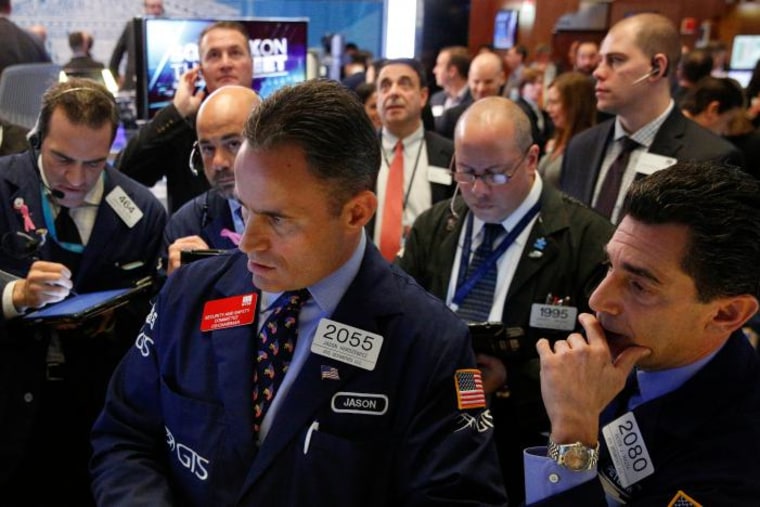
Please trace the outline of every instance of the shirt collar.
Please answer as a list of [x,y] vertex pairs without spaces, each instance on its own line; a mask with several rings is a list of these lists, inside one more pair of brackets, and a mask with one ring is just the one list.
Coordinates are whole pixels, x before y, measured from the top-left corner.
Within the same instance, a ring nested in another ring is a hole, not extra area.
[[[339,302],[358,273],[367,245],[366,234],[362,233],[358,244],[349,260],[332,273],[311,286],[307,287],[313,300],[325,315],[332,315]],[[271,306],[280,296],[283,292],[276,293],[261,291],[261,311],[269,310]]]
[[[410,135],[405,138],[401,139],[404,143],[404,149],[413,144],[423,139],[424,137],[424,127],[421,121],[418,128]],[[396,143],[398,142],[399,138],[390,133],[387,129],[383,128],[382,131],[382,138],[383,148],[392,152],[395,148]]]
[[655,371],[647,371],[637,370],[636,372],[639,389],[639,394],[643,403],[662,396],[679,388],[691,378],[715,356],[722,347],[719,347],[709,355],[695,362],[685,366],[665,370]]
[[[501,223],[506,231],[511,231],[517,224],[539,200],[542,192],[543,183],[537,172],[534,181],[528,194],[520,205],[505,219]],[[473,237],[477,237],[486,223],[473,215]],[[519,244],[517,237],[514,243]]]
[[615,142],[623,137],[627,136],[644,147],[649,148],[661,126],[664,122],[675,106],[674,101],[671,99],[667,107],[663,113],[653,120],[643,126],[635,132],[631,133],[626,132],[623,127],[619,116],[616,116],[615,123],[614,138]]

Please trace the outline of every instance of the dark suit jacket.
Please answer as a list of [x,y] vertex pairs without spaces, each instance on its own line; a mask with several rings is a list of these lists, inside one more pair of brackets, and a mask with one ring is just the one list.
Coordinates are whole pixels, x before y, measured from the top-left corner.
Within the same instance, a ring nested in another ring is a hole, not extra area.
[[[200,332],[203,302],[256,291],[246,267],[247,257],[240,252],[195,262],[174,272],[156,301],[154,317],[143,326],[144,339],[131,349],[114,375],[104,410],[93,429],[93,490],[99,505],[204,506],[231,505],[281,507],[322,506],[465,506],[506,505],[488,424],[477,428],[467,422],[488,416],[483,409],[458,410],[453,380],[456,369],[476,366],[463,323],[398,269],[388,264],[373,245],[368,244],[360,269],[329,318],[384,337],[375,368],[370,371],[312,353],[307,358],[273,420],[271,429],[260,447],[255,442],[251,388],[256,347],[251,330],[257,324]],[[370,395],[386,399],[385,411],[337,410],[335,394]],[[326,379],[319,372],[331,367],[339,372],[339,379]]]
[[[452,135],[445,134],[448,128],[444,122],[444,116],[447,111],[443,111],[437,116],[435,116],[435,131],[445,137],[452,138],[453,136],[453,126],[451,127]],[[445,91],[441,90],[432,95],[428,101],[429,106],[432,108],[436,106],[443,106],[447,97]],[[473,103],[473,98],[469,89],[468,88],[460,103],[452,107],[456,107],[460,105],[465,106],[465,107]],[[454,124],[457,122],[454,119]]]
[[444,111],[442,115],[436,119],[436,131],[442,136],[449,139],[453,139],[456,125],[459,118],[472,103],[472,101],[465,103],[461,103]]
[[[627,505],[638,506],[668,505],[680,489],[703,506],[757,506],[760,498],[760,413],[760,365],[754,351],[744,336],[737,332],[709,363],[677,390],[636,407],[633,411],[655,470],[653,474],[628,488],[626,494],[631,497]],[[606,507],[605,495],[599,480],[593,480],[533,505]],[[618,399],[602,414],[602,425],[612,421]]]
[[188,166],[189,157],[196,138],[194,119],[182,118],[174,105],[170,104],[159,111],[153,119],[142,127],[121,153],[118,160],[118,169],[146,186],[152,186],[165,175],[167,180],[167,200],[170,213],[176,211],[186,202],[210,188],[204,172],[200,170],[196,176]]
[[[527,446],[545,444],[540,432],[549,429],[541,398],[535,342],[540,338],[564,339],[569,332],[535,328],[529,325],[531,306],[536,303],[544,304],[548,294],[560,297],[569,296],[579,312],[588,311],[588,296],[604,271],[602,264],[605,258],[603,248],[613,231],[613,226],[603,217],[544,183],[539,218],[531,231],[507,294],[502,320],[506,326],[524,334],[514,344],[517,348],[507,363],[510,398],[493,398],[491,406],[495,421],[495,433],[510,500],[514,502],[523,497],[522,468],[522,450]],[[468,209],[460,196],[453,202],[458,219],[451,214],[449,201],[439,203],[419,217],[413,226],[398,264],[435,296],[445,300],[458,242]],[[537,248],[543,238],[547,244],[541,249]]]
[[[648,152],[675,158],[680,161],[701,161],[712,160],[743,167],[742,154],[728,142],[683,116],[678,108],[674,107],[658,131]],[[570,141],[563,158],[560,186],[561,190],[591,206],[595,187],[606,150],[614,132],[614,118],[578,134]]]
[[13,65],[25,63],[33,63],[50,62],[50,57],[46,52],[42,44],[32,35],[6,18],[0,16],[0,76],[6,67]]
[[[441,167],[448,167],[453,156],[454,152],[453,143],[449,140],[442,137],[434,132],[429,131],[425,131],[424,136],[427,156],[429,165]],[[451,185],[446,185],[430,182],[432,202],[434,204],[448,198],[453,194],[455,187],[453,180]],[[371,238],[374,232],[375,218],[374,216],[371,221],[367,224],[367,230]],[[420,178],[427,179],[427,175],[418,171],[416,178]]]
[[105,67],[103,63],[93,59],[91,56],[80,56],[78,57],[74,57],[65,64],[63,65],[63,69],[65,72],[72,71],[77,71],[95,69],[101,69]]
[[[79,324],[74,330],[58,331],[66,361],[65,380],[53,382],[59,387],[51,397],[50,382],[45,382],[47,349],[52,334],[46,326],[31,326],[18,319],[6,319],[0,312],[0,473],[0,505],[40,505],[48,503],[36,496],[50,494],[44,489],[29,490],[41,475],[55,474],[55,484],[66,483],[68,490],[52,493],[63,505],[87,505],[78,495],[88,496],[87,463],[89,457],[88,432],[103,402],[105,388],[120,357],[133,343],[141,321],[149,309],[147,294],[116,310],[113,323],[105,331],[92,329],[99,319]],[[160,203],[147,189],[111,168],[107,168],[103,196],[120,186],[144,215],[133,227],[128,227],[104,198],[99,206],[91,235],[72,278],[74,289],[82,293],[132,286],[137,280],[154,273],[162,231],[166,220],[166,212]],[[23,200],[36,227],[46,227],[43,211],[40,179],[35,157],[30,152],[0,158],[0,236],[24,231],[24,221],[13,205],[17,198]],[[34,258],[19,258],[3,248],[0,252],[0,270],[26,277]],[[39,260],[65,262],[55,241],[49,237],[35,254]],[[6,287],[0,282],[0,292]]]

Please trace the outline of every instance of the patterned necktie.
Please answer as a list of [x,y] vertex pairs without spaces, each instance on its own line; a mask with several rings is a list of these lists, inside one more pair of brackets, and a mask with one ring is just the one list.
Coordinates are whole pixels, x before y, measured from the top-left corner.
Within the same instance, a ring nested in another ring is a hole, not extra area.
[[395,147],[394,157],[389,169],[386,186],[381,227],[380,250],[384,258],[390,262],[394,260],[400,248],[402,233],[403,195],[404,165],[403,144],[399,139]]
[[61,206],[58,215],[55,220],[56,236],[59,242],[63,242],[75,244],[82,244],[81,237],[76,225],[71,217],[69,213],[69,208]]
[[595,207],[598,212],[608,218],[611,218],[621,188],[623,177],[629,161],[631,152],[640,144],[627,136],[621,138],[622,150],[613,162],[608,170],[599,193]]
[[252,399],[254,407],[254,431],[258,433],[265,415],[287,371],[292,358],[297,339],[299,314],[302,307],[311,296],[306,288],[298,291],[291,291],[283,293],[274,304],[272,312],[258,333],[257,346],[256,366],[254,374]]
[[[495,262],[463,300],[456,313],[464,320],[475,322],[487,321],[492,308],[497,276],[497,266]],[[495,238],[505,230],[500,223],[496,224],[486,223],[484,227],[483,240],[475,252],[467,272],[468,279],[480,267],[492,252]]]

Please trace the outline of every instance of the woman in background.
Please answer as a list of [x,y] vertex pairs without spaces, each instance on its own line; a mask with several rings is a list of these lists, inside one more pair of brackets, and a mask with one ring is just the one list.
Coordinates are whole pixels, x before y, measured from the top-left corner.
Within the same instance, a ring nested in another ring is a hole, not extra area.
[[596,120],[596,104],[593,80],[584,74],[577,72],[568,72],[560,75],[549,85],[545,99],[544,106],[554,125],[554,134],[547,144],[545,155],[541,158],[538,169],[543,179],[558,188],[564,150],[572,137],[594,125]]
[[355,90],[364,106],[365,111],[372,122],[376,130],[380,129],[382,125],[377,109],[377,95],[375,83],[361,83]]

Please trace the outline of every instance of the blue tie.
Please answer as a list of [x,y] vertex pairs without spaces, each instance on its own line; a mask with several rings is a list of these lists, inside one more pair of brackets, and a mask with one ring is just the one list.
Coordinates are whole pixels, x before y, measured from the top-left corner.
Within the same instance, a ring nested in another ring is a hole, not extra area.
[[254,432],[258,434],[264,417],[286,373],[293,356],[294,349],[296,344],[298,327],[298,317],[301,309],[310,296],[307,289],[296,290],[283,293],[273,305],[273,310],[258,334],[257,345],[256,367],[254,373],[252,398],[254,409]]
[[[463,300],[456,313],[464,320],[475,322],[487,321],[492,308],[497,276],[497,266],[495,262]],[[504,231],[503,225],[498,224],[485,223],[482,242],[475,252],[467,272],[467,277],[471,276],[492,252],[494,242],[498,235]]]

